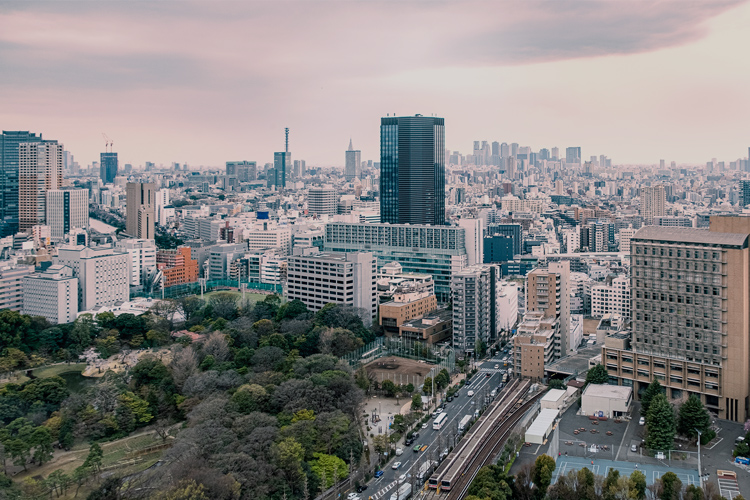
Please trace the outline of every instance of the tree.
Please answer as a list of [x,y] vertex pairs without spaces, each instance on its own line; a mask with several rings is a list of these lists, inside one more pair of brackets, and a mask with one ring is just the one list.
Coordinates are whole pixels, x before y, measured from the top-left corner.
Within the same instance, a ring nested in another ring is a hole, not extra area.
[[432,391],[432,378],[430,377],[425,377],[423,383],[423,390],[422,392],[426,395],[431,395]]
[[348,468],[343,460],[337,456],[320,453],[313,453],[314,460],[310,461],[310,467],[319,477],[323,477],[324,473],[326,480],[323,486],[327,489],[331,487],[336,479],[343,479],[348,477]]
[[220,292],[213,295],[209,300],[209,305],[213,308],[214,316],[224,318],[230,320],[236,316],[237,312],[237,303],[238,297],[234,293],[228,292]]
[[373,446],[376,452],[380,454],[387,452],[390,448],[390,444],[386,435],[384,434],[380,434],[373,437],[372,440]]
[[286,319],[294,319],[309,312],[306,305],[298,299],[294,299],[280,307],[276,316],[276,321],[280,322]]
[[218,332],[212,332],[206,340],[203,349],[204,354],[213,356],[216,363],[221,363],[229,359],[231,352],[229,348],[226,336],[222,333]]
[[420,394],[414,394],[412,397],[411,410],[415,412],[421,412],[422,410],[423,405],[422,398]]
[[641,399],[641,415],[647,415],[649,410],[649,406],[652,400],[656,395],[661,394],[665,392],[660,383],[655,377],[645,391]]
[[566,388],[565,384],[563,380],[555,379],[553,379],[549,381],[548,385],[550,389],[558,389],[565,390]]
[[598,364],[587,372],[586,379],[586,383],[601,384],[606,384],[609,380],[609,376],[607,372],[606,367],[602,364]]
[[186,380],[192,375],[198,371],[198,358],[193,348],[191,347],[186,347],[177,351],[174,356],[170,365],[174,382],[178,389],[181,390]]
[[279,464],[286,477],[288,484],[294,484],[302,473],[301,464],[304,457],[305,451],[301,444],[293,438],[287,438],[278,443],[277,448],[278,450]]
[[38,426],[31,435],[31,442],[34,447],[33,459],[40,465],[52,459],[53,453],[53,449],[52,445],[53,441],[52,436],[48,428],[44,426]]
[[99,471],[101,467],[103,458],[103,451],[98,443],[92,443],[89,449],[89,452],[84,462],[83,467],[88,467],[95,471]]
[[545,497],[548,488],[551,482],[552,476],[556,466],[554,459],[546,454],[543,454],[536,458],[534,465],[532,477],[537,490],[535,497],[541,499]]
[[180,482],[165,492],[157,493],[154,497],[155,500],[209,500],[205,486],[192,479],[187,479]]
[[665,451],[671,449],[673,444],[676,431],[675,415],[672,407],[664,394],[657,394],[652,400],[649,406],[649,411],[647,415],[646,420],[648,426],[647,433],[646,446],[653,451]]
[[680,496],[682,488],[682,483],[675,473],[670,471],[664,474],[660,479],[662,487],[662,492],[659,500],[677,500]]
[[710,416],[698,397],[691,394],[687,401],[679,408],[677,429],[679,433],[688,437],[693,438],[697,437],[698,431],[705,433],[709,430],[711,422]]
[[643,500],[646,495],[646,486],[647,488],[646,478],[643,472],[637,470],[632,472],[629,478],[630,494],[631,497],[637,500]]
[[391,381],[391,380],[387,379],[382,382],[381,386],[382,390],[386,393],[387,396],[392,397],[395,393],[397,389],[396,385]]
[[193,318],[193,316],[199,312],[205,305],[205,301],[197,296],[188,296],[177,299],[177,308],[182,314],[186,322]]

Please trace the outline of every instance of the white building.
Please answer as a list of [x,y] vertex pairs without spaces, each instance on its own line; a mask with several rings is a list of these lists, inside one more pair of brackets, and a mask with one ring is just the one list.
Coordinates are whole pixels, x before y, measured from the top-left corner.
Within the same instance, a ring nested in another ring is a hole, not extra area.
[[22,281],[24,277],[34,272],[34,266],[30,265],[14,265],[9,262],[0,267],[0,310],[7,309],[21,312],[23,303],[22,298],[23,288]]
[[604,314],[613,313],[621,315],[624,318],[630,318],[631,314],[630,287],[630,282],[629,278],[622,276],[612,279],[612,286],[604,284],[591,287],[591,315],[595,318],[601,318]]
[[297,248],[294,255],[288,258],[287,296],[289,300],[300,299],[311,311],[318,311],[329,303],[337,303],[364,309],[369,313],[363,320],[368,327],[377,315],[376,280],[376,260],[371,252],[332,253],[320,253],[317,248]]
[[635,235],[636,230],[631,227],[627,228],[620,229],[618,233],[619,243],[619,251],[621,252],[630,253],[630,242],[631,238]]
[[54,264],[68,266],[72,269],[74,277],[78,278],[78,311],[84,311],[91,310],[103,305],[110,305],[129,300],[130,266],[128,253],[110,246],[88,247],[81,245],[64,245],[58,251],[58,256],[54,258]]
[[513,282],[498,282],[496,286],[496,324],[498,332],[503,330],[508,331],[515,327],[518,319],[518,285]]
[[337,214],[336,197],[336,192],[334,188],[324,187],[311,187],[308,191],[308,212],[312,215],[327,215],[331,216]]
[[475,219],[463,218],[458,220],[458,226],[465,229],[465,243],[468,261],[468,265],[471,266],[483,263],[483,230],[482,219]]
[[249,250],[262,250],[272,248],[276,248],[282,256],[290,255],[292,250],[292,235],[291,228],[286,225],[280,225],[274,222],[268,221],[255,223],[251,228],[243,230],[243,238],[247,241]]
[[645,187],[641,187],[640,206],[640,214],[643,218],[646,225],[653,225],[655,216],[656,217],[666,216],[666,199],[664,186],[658,185],[659,186]]
[[76,319],[78,311],[78,279],[73,276],[73,271],[70,267],[61,265],[53,265],[43,272],[29,274],[23,278],[23,313],[32,316],[40,316],[46,318],[50,323],[57,324],[71,323]]
[[562,233],[565,243],[567,253],[572,253],[576,252],[580,250],[580,233],[579,229],[575,228],[571,228],[569,229],[563,229]]
[[155,196],[156,200],[155,204],[156,212],[156,219],[159,225],[164,226],[166,225],[169,219],[174,217],[174,209],[169,210],[165,210],[166,207],[170,205],[170,194],[169,189],[163,188],[155,191]]
[[144,282],[144,278],[156,272],[157,267],[156,258],[156,246],[154,239],[122,239],[117,242],[117,248],[126,251],[130,257],[129,267],[130,285],[134,287],[143,286]]
[[46,217],[47,225],[50,226],[52,241],[58,242],[64,241],[66,234],[73,228],[88,229],[89,225],[89,189],[61,188],[47,191],[46,196]]

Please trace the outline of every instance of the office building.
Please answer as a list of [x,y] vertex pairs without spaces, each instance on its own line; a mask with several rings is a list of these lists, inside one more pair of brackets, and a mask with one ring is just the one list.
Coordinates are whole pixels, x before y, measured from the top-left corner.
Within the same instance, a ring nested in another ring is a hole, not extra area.
[[23,303],[23,289],[22,285],[24,277],[34,272],[34,266],[30,265],[16,265],[9,263],[4,263],[0,268],[0,310],[7,309],[21,312]]
[[445,223],[445,143],[444,119],[419,115],[411,117],[387,117],[381,119],[381,138],[380,189],[381,221],[394,224],[424,224],[441,225]]
[[518,285],[513,282],[498,281],[496,284],[496,295],[495,299],[496,305],[496,319],[495,321],[497,333],[500,340],[507,341],[510,337],[513,329],[518,321],[518,296],[519,292]]
[[581,152],[581,147],[567,147],[566,150],[566,163],[576,164],[575,163],[580,164],[582,159]]
[[129,290],[130,276],[129,255],[125,252],[110,246],[87,247],[80,245],[66,245],[59,248],[57,257],[53,259],[54,264],[71,267],[74,277],[78,278],[78,311],[88,311],[103,306],[118,304],[129,300]]
[[0,237],[12,235],[18,231],[19,219],[19,144],[30,142],[36,143],[43,142],[41,133],[39,135],[26,131],[3,131],[0,135]]
[[624,318],[630,318],[631,312],[631,305],[630,282],[629,278],[623,276],[619,276],[611,280],[611,284],[604,284],[596,285],[591,287],[591,315],[595,318],[601,318],[607,314],[617,314]]
[[[739,192],[740,206],[744,207],[750,204],[750,180],[739,180]],[[750,164],[750,157],[748,161]]]
[[282,256],[286,256],[292,254],[292,234],[291,227],[287,225],[265,220],[255,223],[251,228],[244,231],[244,238],[247,243],[249,250],[264,250],[273,248]]
[[351,138],[350,140],[349,147],[345,154],[345,178],[347,182],[352,182],[355,178],[357,179],[361,178],[361,151],[353,149]]
[[156,273],[157,269],[156,255],[157,251],[156,245],[154,240],[144,239],[119,239],[116,246],[119,250],[126,251],[130,257],[129,264],[130,269],[129,274],[129,284],[133,287],[142,287]]
[[482,220],[474,218],[462,218],[458,220],[458,226],[464,229],[465,233],[464,241],[468,259],[467,262],[469,266],[483,263],[484,246],[483,245],[483,233]]
[[78,299],[78,278],[73,276],[73,271],[70,267],[62,265],[52,265],[42,272],[29,274],[23,278],[23,314],[43,317],[53,324],[64,324],[74,322],[77,317],[79,300]]
[[559,318],[559,338],[555,339],[555,354],[557,358],[567,355],[570,348],[578,347],[569,345],[570,319],[570,297],[568,285],[568,280],[570,272],[570,261],[550,262],[547,268],[538,268],[527,274],[526,300],[526,312],[534,311],[542,313],[545,318]]
[[405,322],[415,318],[421,317],[428,313],[437,309],[437,299],[434,294],[429,292],[427,288],[412,288],[405,286],[398,289],[393,293],[391,301],[379,305],[379,322],[383,329],[385,335],[390,337],[399,335],[399,327]]
[[230,161],[226,163],[226,176],[237,178],[239,182],[249,182],[257,180],[257,163],[254,161]]
[[[163,188],[156,191],[155,195],[156,199],[155,203],[156,211],[156,223],[162,226],[166,226],[169,220],[174,217],[174,209],[170,204],[170,193],[169,189]],[[170,211],[168,207],[172,207]]]
[[63,188],[46,191],[46,223],[50,228],[52,242],[58,242],[64,241],[65,237],[72,229],[76,228],[85,230],[89,228],[89,189]]
[[245,255],[247,248],[247,243],[225,243],[212,246],[209,252],[208,264],[209,263],[208,269],[209,273],[207,278],[211,280],[227,280],[230,276],[231,262]]
[[294,178],[298,180],[302,178],[306,173],[306,164],[305,160],[294,160],[293,165],[294,171],[293,169]]
[[199,217],[191,217],[189,216],[182,219],[181,230],[187,238],[194,239],[200,239],[206,242],[217,242],[220,238],[220,233],[222,226],[225,226],[225,222],[219,218]]
[[520,224],[488,224],[486,234],[489,235],[502,235],[512,239],[513,243],[512,251],[514,255],[521,255],[522,251],[522,228]]
[[403,225],[335,222],[326,224],[324,250],[330,252],[372,252],[377,259],[379,267],[392,262],[398,262],[405,273],[432,274],[435,284],[435,293],[440,303],[448,303],[451,295],[451,276],[468,265],[468,259],[465,241],[465,229],[455,226]]
[[363,321],[368,327],[377,315],[376,280],[376,260],[371,252],[334,253],[321,253],[316,247],[295,249],[295,255],[288,257],[287,286],[287,299],[292,300],[299,299],[312,311],[317,312],[327,304],[334,303],[363,309]]
[[330,216],[335,215],[337,211],[336,196],[336,192],[334,188],[326,187],[312,187],[308,189],[308,212],[310,215],[317,216],[325,215]]
[[35,142],[27,142],[19,143],[18,164],[19,185],[18,196],[19,218],[19,231],[28,231],[35,225],[45,224],[46,218],[46,191],[57,189],[62,186],[62,166],[63,146],[54,141]]
[[281,152],[274,152],[274,184],[278,190],[285,189],[287,177],[292,166],[291,154],[289,150],[289,129],[285,127],[285,151]]
[[750,219],[743,217],[712,217],[709,231],[691,228],[646,226],[640,229],[631,240],[631,261],[632,331],[630,336],[608,336],[601,354],[612,382],[633,387],[637,395],[656,377],[671,400],[684,400],[690,393],[699,396],[705,406],[720,418],[742,423],[749,417],[747,403],[750,393],[750,319],[747,312],[750,308],[750,290],[747,285],[750,274]]
[[197,282],[199,278],[199,262],[191,257],[191,247],[183,246],[175,249],[158,249],[156,257],[158,269],[162,272],[163,278],[163,285],[165,288],[177,285],[193,283]]
[[630,241],[637,231],[632,226],[620,229],[618,234],[619,236],[619,251],[621,252],[630,253]]
[[100,155],[100,177],[104,185],[105,184],[110,184],[114,183],[114,180],[118,173],[118,153],[114,152],[102,152]]
[[664,186],[658,185],[659,186],[645,187],[641,187],[640,206],[640,214],[643,218],[645,225],[653,225],[655,217],[662,217],[666,215],[666,210],[665,205],[666,199]]
[[131,236],[138,239],[154,239],[156,191],[156,187],[154,183],[127,183],[126,190],[127,195],[126,216],[126,233]]
[[514,256],[513,249],[514,243],[513,239],[500,234],[496,234],[489,236],[485,236],[483,240],[484,251],[483,260],[484,263],[499,263],[513,260]]

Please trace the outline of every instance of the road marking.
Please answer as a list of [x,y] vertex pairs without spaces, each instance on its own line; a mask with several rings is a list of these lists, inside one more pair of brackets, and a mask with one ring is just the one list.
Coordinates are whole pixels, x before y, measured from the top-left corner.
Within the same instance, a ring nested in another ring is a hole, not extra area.
[[736,478],[732,478],[731,476],[727,476],[719,475],[717,470],[717,477],[720,490],[720,495],[724,497],[728,500],[732,500],[736,497],[740,495],[740,490]]

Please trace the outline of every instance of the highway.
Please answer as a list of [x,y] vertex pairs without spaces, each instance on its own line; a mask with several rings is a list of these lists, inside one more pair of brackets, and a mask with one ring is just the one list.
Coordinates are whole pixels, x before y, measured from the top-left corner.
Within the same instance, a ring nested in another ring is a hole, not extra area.
[[[440,431],[432,429],[432,417],[427,424],[427,428],[418,430],[420,435],[410,447],[403,446],[403,438],[397,446],[403,448],[403,454],[388,462],[381,477],[368,482],[368,489],[361,493],[361,497],[365,500],[370,496],[375,500],[388,499],[393,492],[397,490],[399,485],[405,482],[412,483],[415,490],[420,489],[429,477],[429,473],[420,481],[415,477],[418,473],[420,466],[428,460],[438,460],[442,451],[455,445],[458,434],[458,424],[464,415],[474,414],[478,404],[482,409],[492,390],[497,388],[502,378],[501,370],[503,370],[502,354],[477,365],[479,371],[460,391],[460,396],[448,403],[444,411],[449,417]],[[412,449],[416,444],[427,445],[427,449],[416,453]],[[390,467],[399,460],[402,464],[396,471]],[[474,397],[468,397],[468,391],[474,391]],[[498,363],[499,369],[493,368]]]

